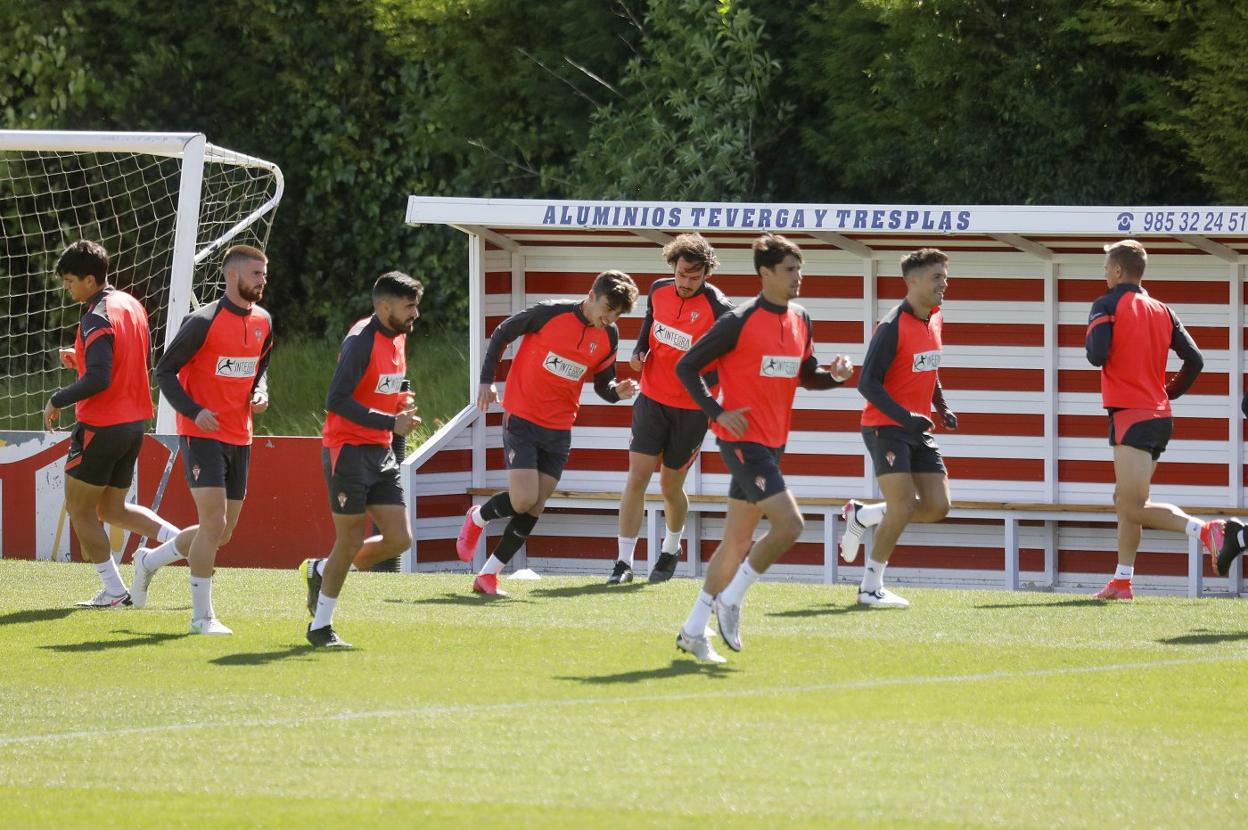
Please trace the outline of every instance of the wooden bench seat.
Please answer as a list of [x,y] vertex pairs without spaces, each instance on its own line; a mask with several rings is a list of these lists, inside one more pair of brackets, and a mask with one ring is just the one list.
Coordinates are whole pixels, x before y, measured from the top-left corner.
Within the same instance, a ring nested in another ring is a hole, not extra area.
[[[1004,587],[1016,591],[1019,587],[1019,523],[1026,521],[1043,521],[1051,527],[1057,522],[1117,523],[1114,507],[1109,503],[1090,504],[976,501],[954,500],[948,517],[957,518],[999,520],[1004,525]],[[860,496],[800,497],[798,502],[804,514],[821,516],[823,520],[823,581],[831,584],[839,580],[839,513],[846,501]],[[622,494],[617,491],[575,490],[555,490],[547,503],[548,508],[608,510],[619,503]],[[687,526],[688,551],[700,550],[700,513],[724,512],[726,499],[723,495],[689,494],[691,520]],[[658,550],[663,502],[661,494],[648,491],[644,501],[648,550]],[[1196,540],[1188,540],[1188,596],[1199,597],[1203,589],[1203,558]],[[1217,506],[1184,507],[1191,515],[1209,518],[1248,517],[1248,509]],[[1057,561],[1055,545],[1048,545],[1045,552],[1045,588],[1056,584]],[[698,576],[701,570],[701,557],[687,555],[683,570],[687,576]],[[499,491],[489,488],[471,488],[466,492],[478,502]],[[1231,574],[1232,593],[1238,593],[1242,560],[1237,560]]]

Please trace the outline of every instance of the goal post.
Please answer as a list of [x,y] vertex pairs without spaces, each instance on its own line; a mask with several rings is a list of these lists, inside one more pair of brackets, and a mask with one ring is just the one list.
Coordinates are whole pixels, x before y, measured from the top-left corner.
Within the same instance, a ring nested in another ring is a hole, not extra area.
[[[0,130],[0,312],[11,324],[0,332],[0,430],[39,430],[39,413],[50,394],[72,378],[54,359],[55,348],[71,345],[79,314],[53,275],[56,258],[66,245],[82,237],[98,240],[109,250],[112,266],[110,281],[137,297],[147,308],[152,330],[152,364],[157,360],[190,310],[217,297],[222,288],[220,265],[223,252],[235,241],[264,246],[285,185],[280,168],[271,162],[210,144],[201,133],[76,132]],[[161,398],[155,431],[174,432],[174,410]]]

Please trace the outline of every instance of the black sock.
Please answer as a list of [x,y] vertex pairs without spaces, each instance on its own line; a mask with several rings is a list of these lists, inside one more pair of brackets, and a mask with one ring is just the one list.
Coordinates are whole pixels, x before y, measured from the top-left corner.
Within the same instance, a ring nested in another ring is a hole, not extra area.
[[525,542],[539,518],[526,513],[515,515],[507,525],[498,544],[493,553],[496,558],[505,564],[510,562],[514,555]]
[[508,490],[496,494],[483,504],[480,511],[481,518],[487,521],[505,517],[513,517],[516,512],[511,503]]

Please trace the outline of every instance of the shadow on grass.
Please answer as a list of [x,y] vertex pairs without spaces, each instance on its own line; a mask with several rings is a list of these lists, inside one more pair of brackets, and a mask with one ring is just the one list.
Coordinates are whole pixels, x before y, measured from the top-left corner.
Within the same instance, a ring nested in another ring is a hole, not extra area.
[[421,599],[386,598],[384,602],[395,604],[424,604],[470,606],[477,606],[495,602],[522,604],[530,601],[510,596],[495,596],[480,594],[447,593],[439,596]]
[[631,593],[645,588],[648,583],[637,581],[620,585],[609,585],[604,582],[592,583],[585,585],[568,586],[557,588],[536,588],[530,591],[530,595],[544,598],[567,598],[588,595],[611,593]]
[[[808,608],[777,612],[770,612],[766,616],[782,618],[803,618],[872,611],[869,606],[854,604],[830,604]],[[894,609],[881,609],[885,611]]]
[[607,675],[575,676],[558,676],[554,679],[583,683],[587,685],[605,685],[625,683],[637,683],[651,680],[700,675],[719,679],[723,679],[737,670],[727,664],[702,663],[692,659],[673,659],[669,666],[647,670],[638,670]]
[[[265,665],[289,658],[304,656],[313,652],[314,648],[308,644],[303,644],[289,647],[285,649],[267,652],[241,653],[226,655],[212,659],[211,663],[224,666],[246,666]],[[336,649],[327,649],[331,651]]]
[[64,653],[74,653],[107,651],[112,649],[137,647],[161,644],[169,640],[178,640],[184,638],[185,634],[157,633],[142,633],[130,631],[118,631],[114,633],[134,635],[127,639],[113,640],[99,640],[68,644],[46,645],[39,648]]
[[1248,632],[1214,632],[1207,629],[1197,629],[1194,633],[1159,639],[1155,642],[1168,645],[1204,645],[1248,640]]
[[0,616],[0,626],[53,621],[64,618],[79,611],[89,609],[69,608],[51,608],[47,609],[34,609],[14,612]]
[[1008,609],[1031,608],[1055,608],[1066,607],[1099,606],[1111,604],[1113,600],[1102,600],[1091,597],[1076,598],[1054,602],[1024,603],[1009,603],[987,604],[973,606],[977,609]]

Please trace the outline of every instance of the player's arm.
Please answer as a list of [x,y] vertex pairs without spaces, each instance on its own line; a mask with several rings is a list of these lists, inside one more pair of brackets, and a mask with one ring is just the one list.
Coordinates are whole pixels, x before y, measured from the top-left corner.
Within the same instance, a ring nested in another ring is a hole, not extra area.
[[506,347],[520,336],[538,331],[548,321],[559,314],[567,311],[567,307],[548,303],[538,303],[511,316],[498,325],[490,338],[480,372],[479,383],[485,386],[494,382],[498,364]]
[[707,332],[677,363],[676,372],[679,379],[701,410],[713,421],[726,411],[711,395],[702,371],[707,366],[715,362],[721,356],[736,347],[744,321],[736,315],[726,314],[719,318]]
[[641,328],[635,343],[630,364],[635,371],[640,371],[640,364],[644,362],[650,348],[650,335],[653,322],[653,310],[655,290],[663,284],[663,280],[656,280],[651,286],[648,296],[647,308],[643,320]]
[[212,317],[195,313],[185,318],[177,334],[158,362],[155,372],[158,385],[163,396],[177,412],[190,419],[195,419],[205,407],[193,400],[182,385],[177,374],[194,356],[205,343],[212,321]]
[[269,399],[268,393],[267,372],[270,362],[274,344],[271,318],[269,324],[269,332],[262,347],[262,354],[257,366],[255,378],[251,392],[250,404],[254,412],[262,412],[268,407]]
[[1095,300],[1089,315],[1088,325],[1085,335],[1085,348],[1087,359],[1092,366],[1103,367],[1108,358],[1112,341],[1113,325],[1115,320],[1113,304],[1114,300],[1108,297]]
[[348,335],[341,348],[337,365],[329,386],[326,401],[326,409],[359,425],[372,429],[394,430],[396,419],[394,415],[374,411],[360,403],[352,394],[362,379],[370,362],[373,343],[372,329],[366,327],[362,333]]
[[799,385],[803,388],[814,390],[825,390],[843,385],[844,380],[838,380],[831,371],[821,368],[814,354],[813,331],[813,325],[808,314],[804,315],[807,334],[804,350],[805,354],[799,369]]
[[594,375],[593,381],[595,392],[605,401],[609,403],[617,403],[625,397],[632,397],[633,392],[629,391],[628,395],[621,395],[620,388],[630,390],[636,385],[634,381],[625,381],[626,386],[617,387],[615,366],[617,358],[618,346],[618,329],[611,325],[607,330],[609,341],[608,355],[601,361]]
[[1177,399],[1188,391],[1203,369],[1204,365],[1203,357],[1194,340],[1174,312],[1169,310],[1173,327],[1170,347],[1184,362],[1178,374],[1169,380],[1166,385],[1166,390],[1169,400]]
[[857,388],[863,397],[893,421],[910,431],[925,431],[930,428],[931,420],[922,413],[912,413],[898,403],[885,388],[884,381],[888,370],[896,356],[898,337],[898,322],[896,314],[878,324],[872,337],[862,366]]
[[83,375],[74,382],[53,394],[50,401],[53,408],[62,409],[105,390],[111,382],[114,351],[114,332],[108,321],[95,314],[87,314],[81,324],[81,333],[85,348],[85,367]]
[[955,413],[951,409],[944,398],[943,389],[938,376],[937,376],[933,392],[933,406],[936,410],[946,428],[952,430],[956,430],[958,425],[958,419]]

